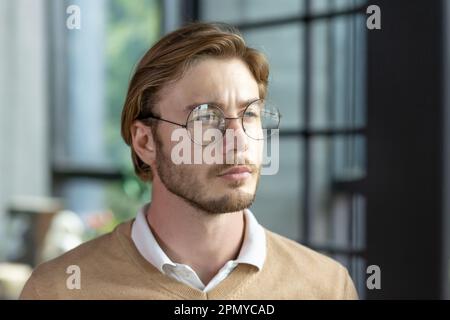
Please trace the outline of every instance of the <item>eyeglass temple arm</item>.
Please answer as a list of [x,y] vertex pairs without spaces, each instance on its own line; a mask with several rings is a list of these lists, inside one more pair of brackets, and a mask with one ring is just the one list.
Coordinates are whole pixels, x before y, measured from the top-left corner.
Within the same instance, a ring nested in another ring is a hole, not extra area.
[[180,126],[184,128],[188,127],[185,125],[170,121],[171,120],[168,120],[154,116],[148,116],[146,117],[138,120],[140,120],[153,119],[162,121],[176,125]]

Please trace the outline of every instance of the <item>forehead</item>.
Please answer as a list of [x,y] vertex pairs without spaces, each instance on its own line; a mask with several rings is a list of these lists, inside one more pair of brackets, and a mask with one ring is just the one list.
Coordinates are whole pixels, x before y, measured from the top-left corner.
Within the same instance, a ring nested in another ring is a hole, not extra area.
[[179,84],[183,84],[183,83],[192,85],[199,84],[205,85],[205,84],[209,83],[213,85],[224,83],[230,84],[232,83],[236,84],[236,86],[244,84],[249,85],[256,84],[256,80],[254,78],[247,65],[242,60],[235,58],[230,59],[208,58],[203,58],[198,61],[194,62],[185,73]]
[[160,96],[162,104],[169,103],[173,106],[184,106],[195,103],[210,102],[215,102],[228,105],[237,103],[255,98],[259,98],[258,84],[247,66],[244,62],[238,59],[228,59],[206,58],[194,63],[185,73],[182,78],[168,85],[161,90]]

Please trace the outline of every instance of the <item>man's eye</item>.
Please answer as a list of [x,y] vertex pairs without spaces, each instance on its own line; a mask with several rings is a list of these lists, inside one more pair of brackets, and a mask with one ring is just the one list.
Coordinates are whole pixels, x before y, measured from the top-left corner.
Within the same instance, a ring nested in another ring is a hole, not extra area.
[[205,114],[207,115],[202,115],[197,117],[197,120],[202,121],[216,121],[218,119],[217,115],[211,114]]
[[259,113],[257,113],[253,111],[248,111],[243,115],[246,117],[251,118],[255,118],[259,117]]

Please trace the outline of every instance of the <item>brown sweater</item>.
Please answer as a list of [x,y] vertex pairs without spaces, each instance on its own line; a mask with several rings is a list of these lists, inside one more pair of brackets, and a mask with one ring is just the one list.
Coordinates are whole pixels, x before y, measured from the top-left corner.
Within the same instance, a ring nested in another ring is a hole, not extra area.
[[[342,299],[357,299],[357,293],[346,269],[335,261],[282,236],[265,229],[267,242],[267,256],[263,267],[260,271],[252,265],[240,264],[216,287],[206,293],[191,287],[163,274],[143,258],[137,250],[130,236],[132,221],[120,224],[113,232],[87,242],[55,259],[42,264],[36,268],[22,291],[20,299],[197,299]],[[70,265],[78,265],[80,272],[80,289],[67,289],[67,280],[72,274],[65,273]]]

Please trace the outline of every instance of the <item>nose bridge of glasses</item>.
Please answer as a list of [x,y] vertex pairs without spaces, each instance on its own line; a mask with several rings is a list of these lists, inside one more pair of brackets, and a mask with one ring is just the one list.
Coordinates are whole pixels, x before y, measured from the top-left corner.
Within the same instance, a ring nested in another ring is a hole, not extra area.
[[243,126],[243,121],[242,123],[243,116],[239,116],[237,117],[224,117],[225,125],[225,129],[232,129],[230,128],[233,121],[234,119],[235,121],[235,130],[240,130],[241,128],[244,132],[245,130]]

